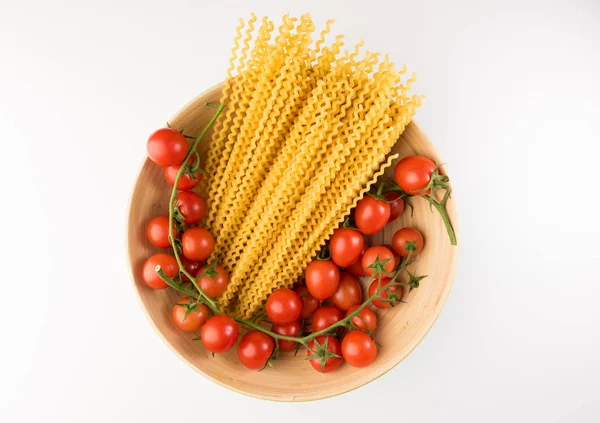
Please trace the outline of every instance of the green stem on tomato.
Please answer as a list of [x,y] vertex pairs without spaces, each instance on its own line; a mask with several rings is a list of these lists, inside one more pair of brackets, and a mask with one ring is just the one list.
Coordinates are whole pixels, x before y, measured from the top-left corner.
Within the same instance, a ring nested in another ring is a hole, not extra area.
[[[348,325],[351,320],[362,310],[393,284],[409,262],[412,252],[408,256],[399,267],[389,282],[383,286],[379,285],[375,293],[371,296],[345,318],[320,331],[314,332],[303,337],[293,337],[277,334],[252,321],[237,318],[233,319],[239,323],[262,332],[277,340],[284,340],[298,342],[306,347],[315,337],[329,333],[335,328]],[[157,274],[172,288],[204,302],[214,314],[223,314],[214,300],[207,296],[199,286],[195,277],[190,274],[184,267],[176,248],[174,248],[174,255],[178,264],[180,271],[189,278],[198,293],[194,292],[166,275],[159,266],[156,270]],[[198,144],[214,123],[223,110],[225,105],[221,103],[214,115],[195,140],[175,177],[169,205],[169,228],[173,225],[178,182],[184,171],[189,159],[195,152]],[[441,213],[454,246],[456,242],[451,224],[443,206],[433,200],[432,204]],[[171,245],[176,244],[172,233],[168,233]]]
[[450,239],[451,245],[457,245],[456,236],[451,222],[445,207],[447,199],[450,196],[446,195],[444,197],[444,201],[441,203],[439,203],[429,195],[423,195],[422,197],[429,201],[432,206],[435,207],[441,216],[447,231]]
[[[189,150],[178,171],[175,178],[169,204],[169,228],[173,226],[174,214],[174,206],[176,199],[178,182],[184,171],[190,157],[195,154],[197,145],[212,126],[225,107],[225,104],[221,103],[214,115],[196,138]],[[174,254],[180,270],[190,279],[202,298],[211,308],[217,315],[223,313],[218,308],[215,302],[204,293],[197,283],[195,276],[193,276],[187,271],[183,265],[176,248],[174,248]],[[168,237],[171,245],[175,245],[175,240],[171,231],[170,230]]]
[[[242,319],[237,318],[233,318],[236,322],[258,330],[276,339],[298,342],[306,346],[306,343],[296,337],[294,337],[277,334],[263,327],[256,323]],[[166,275],[159,265],[157,267],[156,272],[170,287],[193,298],[199,299],[200,296],[198,292],[194,292]],[[207,303],[208,306],[214,314],[223,314],[223,312],[217,308],[213,301],[212,303]]]
[[330,333],[332,329],[339,327],[344,326],[360,313],[360,311],[370,304],[374,300],[379,297],[380,294],[386,290],[392,285],[394,284],[397,278],[409,262],[412,252],[409,252],[409,255],[395,273],[391,280],[383,286],[379,286],[375,293],[366,300],[345,318],[334,323],[321,331],[311,333],[302,338],[299,338],[298,342],[305,341],[301,343],[306,344],[306,343],[318,336]]
[[300,343],[306,347],[307,346],[307,342],[303,340],[303,338],[294,337],[282,335],[278,334],[266,329],[260,325],[256,323],[242,319],[234,318],[235,321],[239,323],[260,331],[278,340],[286,340]]
[[[262,332],[277,340],[284,340],[296,342],[307,347],[311,340],[318,336],[330,333],[333,329],[347,325],[353,318],[359,314],[361,310],[367,306],[383,292],[396,282],[397,278],[409,263],[412,253],[410,251],[408,257],[404,260],[388,283],[383,286],[379,286],[375,293],[366,300],[345,318],[320,331],[314,332],[302,337],[292,337],[278,334],[273,332],[254,322],[238,318],[233,319],[239,323]],[[162,269],[158,268],[157,273],[169,286],[187,295],[195,298],[199,298],[199,293],[195,293],[167,276]],[[217,308],[215,303],[212,301],[206,305],[216,314],[224,314]]]

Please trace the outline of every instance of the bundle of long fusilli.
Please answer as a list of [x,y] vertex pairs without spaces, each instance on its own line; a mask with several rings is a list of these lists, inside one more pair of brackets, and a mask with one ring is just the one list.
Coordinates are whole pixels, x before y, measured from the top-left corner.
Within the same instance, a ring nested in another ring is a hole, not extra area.
[[230,282],[220,301],[221,306],[233,313],[247,318],[256,312],[274,289],[292,286],[313,257],[395,156],[385,158],[420,104],[420,97],[408,95],[412,78],[403,84],[400,79],[405,70],[396,71],[387,58],[380,62],[378,55],[367,52],[364,58],[358,59],[362,42],[351,52],[340,53],[343,36],[337,36],[331,47],[324,47],[331,21],[313,46],[311,35],[315,28],[309,14],[297,19],[285,16],[272,42],[274,24],[264,17],[255,37],[254,44],[250,49],[256,17],[238,27],[230,66],[223,90],[222,100],[227,110],[220,116],[208,150],[203,187],[207,197],[208,211],[205,225],[216,237],[216,247],[209,261],[217,261],[230,272]]

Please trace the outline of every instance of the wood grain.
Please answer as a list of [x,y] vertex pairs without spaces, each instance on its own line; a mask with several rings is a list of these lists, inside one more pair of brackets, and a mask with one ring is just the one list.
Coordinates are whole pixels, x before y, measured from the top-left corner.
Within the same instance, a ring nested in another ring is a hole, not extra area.
[[[407,226],[415,227],[425,235],[425,249],[408,268],[415,275],[428,275],[419,288],[404,296],[407,303],[390,310],[376,310],[379,325],[373,337],[382,347],[374,364],[364,369],[357,369],[344,364],[338,371],[324,375],[317,372],[305,361],[305,351],[301,350],[296,357],[289,353],[282,353],[279,360],[275,362],[276,369],[267,369],[260,372],[248,370],[238,363],[235,349],[213,358],[203,347],[201,342],[190,340],[194,336],[177,330],[170,320],[172,305],[182,296],[170,289],[157,291],[147,287],[141,279],[141,269],[144,262],[150,255],[161,250],[150,245],[145,238],[145,228],[149,220],[157,215],[167,214],[170,188],[163,178],[162,170],[147,158],[142,167],[132,195],[128,225],[128,248],[134,284],[142,305],[151,323],[169,347],[192,368],[215,382],[233,390],[259,398],[278,401],[310,401],[338,395],[360,387],[384,374],[405,358],[425,336],[439,315],[451,288],[457,264],[458,248],[450,245],[443,223],[436,211],[431,211],[426,201],[419,198],[412,199],[415,209],[412,218],[408,207],[403,215],[369,240],[372,245],[390,243],[395,230]],[[183,129],[186,134],[197,135],[213,115],[216,109],[204,106],[206,102],[217,103],[220,97],[221,84],[208,90],[183,107],[169,122],[174,128]],[[406,129],[392,150],[402,157],[413,154],[426,155],[438,163],[443,162],[422,130],[413,122]],[[448,212],[459,237],[454,198],[448,202]],[[199,154],[204,157],[207,145],[205,141],[200,143]],[[393,166],[385,173],[392,176]]]

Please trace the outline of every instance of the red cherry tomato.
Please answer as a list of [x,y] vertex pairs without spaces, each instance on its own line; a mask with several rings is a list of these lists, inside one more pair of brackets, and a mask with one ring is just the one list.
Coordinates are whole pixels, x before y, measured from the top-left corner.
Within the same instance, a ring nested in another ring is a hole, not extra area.
[[201,277],[200,276],[205,272],[207,268],[203,267],[199,269],[196,276],[198,285],[209,298],[215,298],[221,295],[226,289],[229,282],[228,277],[228,272],[220,266],[216,266],[215,271],[217,274],[212,276],[207,274]]
[[309,264],[305,272],[306,286],[311,295],[318,300],[324,300],[331,296],[334,293],[338,286],[340,277],[340,273],[338,268],[334,262],[330,260],[320,260],[316,259]]
[[360,368],[365,367],[373,363],[377,355],[377,346],[371,337],[362,331],[355,330],[348,333],[344,338],[341,345],[343,358],[351,366]]
[[[296,337],[300,334],[301,326],[301,322],[297,320],[290,323],[283,325],[272,324],[271,331],[277,334],[292,337]],[[279,347],[280,351],[285,352],[289,352],[294,350],[297,343],[293,341],[285,340],[278,340]]]
[[159,166],[169,166],[179,164],[184,160],[188,152],[188,145],[184,136],[176,130],[169,128],[161,128],[150,135],[147,144],[147,152],[150,159]]
[[359,201],[355,209],[354,214],[355,221],[358,228],[364,235],[371,235],[383,229],[388,222],[390,217],[390,204],[382,200],[379,200],[369,195],[367,195]]
[[239,328],[236,322],[229,316],[222,314],[211,318],[202,326],[201,333],[201,340],[208,351],[215,353],[222,353],[231,349],[235,344],[239,335]]
[[358,280],[352,275],[345,272],[341,272],[340,277],[340,281],[337,289],[330,299],[336,307],[343,311],[347,310],[353,306],[362,303],[362,288]]
[[[200,181],[202,177],[202,173],[198,172],[194,172],[193,177],[184,171],[180,177],[178,184],[177,189],[181,191],[188,191],[194,188]],[[166,180],[169,185],[173,187],[175,182],[176,176],[182,164],[171,165],[173,166],[167,166],[163,168],[163,173]],[[196,156],[192,155],[185,166],[192,172],[194,171]]]
[[210,313],[208,307],[204,304],[198,304],[192,307],[193,299],[191,303],[189,297],[184,297],[175,304],[172,310],[172,319],[175,325],[184,332],[193,332],[199,330],[206,321]]
[[389,201],[394,201],[391,203],[389,203],[390,207],[390,216],[387,223],[391,222],[400,216],[403,212],[405,208],[405,201],[401,198],[399,193],[395,192],[390,192],[385,194],[384,198]]
[[311,357],[316,349],[315,340],[321,345],[327,344],[327,351],[328,351],[341,357],[329,357],[328,357],[323,364],[320,359],[311,359],[310,362],[311,366],[316,370],[323,373],[329,373],[339,368],[343,362],[341,356],[342,352],[341,346],[339,342],[335,337],[322,335],[317,337],[310,342],[307,351],[307,357]]
[[265,367],[273,352],[275,343],[273,338],[258,330],[252,330],[245,334],[240,341],[237,351],[238,358],[244,366],[250,369],[261,369]]
[[422,156],[408,156],[398,162],[394,170],[394,178],[396,182],[406,193],[414,195],[424,195],[429,194],[430,190],[425,190],[431,179],[436,166],[434,162],[427,158]]
[[[393,294],[399,299],[401,299],[403,294],[403,288],[397,285],[392,285],[384,291],[379,294],[377,298],[381,298],[373,300],[372,304],[376,307],[382,309],[386,309],[392,307],[392,303],[380,300],[381,299],[387,299]],[[368,291],[369,297],[375,294],[379,288],[385,286],[390,280],[390,278],[382,278],[379,286],[378,279],[373,280],[370,285]],[[394,304],[398,303],[398,301],[395,301]]]
[[394,250],[398,254],[403,257],[408,257],[409,251],[405,249],[407,242],[416,242],[416,250],[412,254],[412,258],[416,255],[421,252],[424,246],[424,242],[423,235],[416,229],[407,227],[399,230],[395,233],[392,239],[392,243]]
[[[155,246],[161,248],[167,248],[171,247],[168,237],[169,216],[157,216],[150,220],[146,228],[146,235],[150,243]],[[173,238],[176,238],[178,234],[177,230],[173,224],[172,229],[172,234]]]
[[358,260],[353,264],[345,269],[347,272],[355,276],[360,277],[366,276],[366,274],[363,269],[361,260],[365,250],[369,247],[368,246],[365,242],[365,244]]
[[206,209],[206,202],[201,196],[194,192],[182,191],[177,193],[178,208],[184,218],[185,223],[189,225],[197,223],[204,217]]
[[367,249],[364,254],[361,260],[362,265],[364,270],[367,275],[372,276],[374,271],[374,268],[368,268],[379,258],[380,263],[390,259],[384,266],[385,270],[391,274],[394,270],[395,264],[394,254],[387,248],[383,246],[374,246]]
[[183,255],[190,260],[197,261],[206,260],[214,249],[215,240],[211,234],[205,228],[194,227],[186,230],[183,234],[181,239]]
[[300,285],[294,288],[294,290],[301,298],[303,301],[303,306],[302,311],[300,315],[301,319],[307,319],[311,318],[315,311],[319,306],[319,301],[315,298],[308,292],[308,288],[304,285]]
[[[373,333],[377,326],[377,318],[375,313],[372,309],[368,307],[364,307],[359,311],[357,315],[352,318],[352,323],[360,330],[366,332]],[[360,306],[356,305],[347,310],[346,317],[347,317]]]
[[268,316],[272,323],[283,325],[290,323],[298,319],[301,313],[303,305],[303,302],[299,295],[294,291],[290,289],[279,289],[270,294],[267,300],[265,308]]
[[142,279],[148,286],[154,289],[163,289],[168,287],[167,283],[162,280],[156,272],[156,267],[160,266],[167,276],[171,278],[175,277],[179,270],[177,262],[174,256],[169,254],[160,253],[152,255],[144,264],[142,271]]
[[333,306],[324,306],[317,309],[314,314],[312,320],[312,331],[317,332],[321,331],[327,328],[338,321],[343,319],[343,314],[340,310]]
[[364,238],[362,233],[357,230],[345,228],[339,228],[334,231],[329,244],[332,259],[334,263],[343,268],[347,267],[358,261],[362,253],[364,245]]
[[[195,276],[198,274],[198,270],[202,267],[202,263],[198,262],[192,261],[183,256],[180,257],[180,258],[184,268],[190,275]],[[189,278],[183,273],[182,272],[181,276],[184,281],[189,281]]]

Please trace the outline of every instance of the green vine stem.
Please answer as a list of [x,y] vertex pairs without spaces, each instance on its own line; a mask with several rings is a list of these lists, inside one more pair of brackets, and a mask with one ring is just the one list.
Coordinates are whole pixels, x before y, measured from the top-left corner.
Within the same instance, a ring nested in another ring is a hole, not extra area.
[[[225,107],[225,103],[221,103],[218,107],[217,110],[211,119],[196,138],[189,150],[176,175],[173,186],[169,203],[169,228],[173,226],[174,222],[175,209],[177,194],[177,189],[179,181],[187,165],[188,161],[192,155],[196,154],[196,148],[200,141],[212,126]],[[198,285],[195,276],[193,276],[185,269],[179,256],[178,248],[174,248],[174,254],[180,270],[191,280],[194,286],[205,303],[217,314],[221,313],[214,301],[206,295]],[[170,230],[168,237],[171,245],[175,246],[175,238]]]
[[[347,327],[352,324],[352,319],[359,314],[361,310],[370,304],[392,285],[409,285],[405,283],[396,283],[398,277],[410,262],[413,251],[409,251],[409,254],[398,268],[388,283],[378,288],[373,295],[368,298],[358,307],[345,318],[320,331],[311,333],[302,337],[293,337],[277,334],[254,322],[237,318],[233,319],[239,323],[262,332],[277,340],[286,340],[296,342],[307,347],[311,340],[318,336],[331,333],[335,329],[339,327]],[[205,297],[205,294],[201,295],[192,291],[181,284],[168,277],[158,265],[156,269],[159,276],[171,287],[191,297],[196,298],[200,296]],[[224,314],[216,306],[215,302],[211,302],[206,305],[216,314]],[[381,281],[381,273],[379,277]]]
[[429,195],[423,195],[423,198],[429,201],[432,206],[438,211],[443,221],[450,239],[451,245],[457,245],[456,235],[446,209],[446,203],[449,196],[445,195],[441,203],[438,202]]

